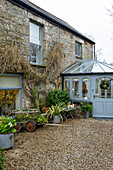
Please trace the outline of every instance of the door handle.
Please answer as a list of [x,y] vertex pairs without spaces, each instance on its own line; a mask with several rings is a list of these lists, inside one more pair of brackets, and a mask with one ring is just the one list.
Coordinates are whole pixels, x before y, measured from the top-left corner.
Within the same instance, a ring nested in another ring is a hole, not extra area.
[[95,99],[95,94],[94,97]]

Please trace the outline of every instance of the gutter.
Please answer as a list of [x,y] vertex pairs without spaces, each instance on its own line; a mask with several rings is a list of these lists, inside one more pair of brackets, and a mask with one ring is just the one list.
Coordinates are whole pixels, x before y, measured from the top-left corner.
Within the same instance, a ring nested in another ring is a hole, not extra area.
[[109,75],[113,74],[113,72],[96,72],[92,73],[61,73],[60,75],[61,77],[68,76],[74,76],[87,75],[103,75],[107,74],[105,75],[111,74]]

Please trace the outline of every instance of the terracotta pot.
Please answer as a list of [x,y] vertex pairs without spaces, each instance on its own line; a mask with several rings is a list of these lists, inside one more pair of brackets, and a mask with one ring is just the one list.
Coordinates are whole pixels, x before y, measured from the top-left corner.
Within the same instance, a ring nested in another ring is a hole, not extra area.
[[45,112],[47,111],[46,106],[47,105],[43,105],[42,107],[41,105],[41,109],[44,113]]

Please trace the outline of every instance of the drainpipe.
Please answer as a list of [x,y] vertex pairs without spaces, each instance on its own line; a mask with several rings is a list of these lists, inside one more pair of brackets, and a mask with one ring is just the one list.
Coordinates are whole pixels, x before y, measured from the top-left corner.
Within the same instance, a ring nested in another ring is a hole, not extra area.
[[64,76],[61,75],[62,79],[62,90],[64,90]]

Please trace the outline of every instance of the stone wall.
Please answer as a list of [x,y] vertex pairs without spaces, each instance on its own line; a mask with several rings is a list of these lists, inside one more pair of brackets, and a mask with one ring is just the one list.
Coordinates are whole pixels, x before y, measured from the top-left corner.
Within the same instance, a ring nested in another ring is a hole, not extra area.
[[[30,18],[43,26],[43,54],[42,52],[43,58],[43,66],[46,66],[48,63],[48,59],[49,61],[48,55],[53,47],[54,47],[56,43],[60,43],[62,44],[63,52],[63,56],[61,61],[62,66],[62,70],[58,70],[60,72],[66,68],[66,67],[75,62],[77,58],[75,56],[75,42],[76,40],[82,43],[82,55],[84,59],[93,57],[93,46],[87,42],[64,30],[50,23],[43,19],[32,14],[25,10],[14,5],[6,0],[0,0],[0,46],[5,45],[5,46],[9,45],[18,44],[18,46],[20,54],[26,58],[26,60],[29,60],[30,51],[29,46],[29,24]],[[24,106],[28,106],[26,104],[24,95],[23,94]]]

